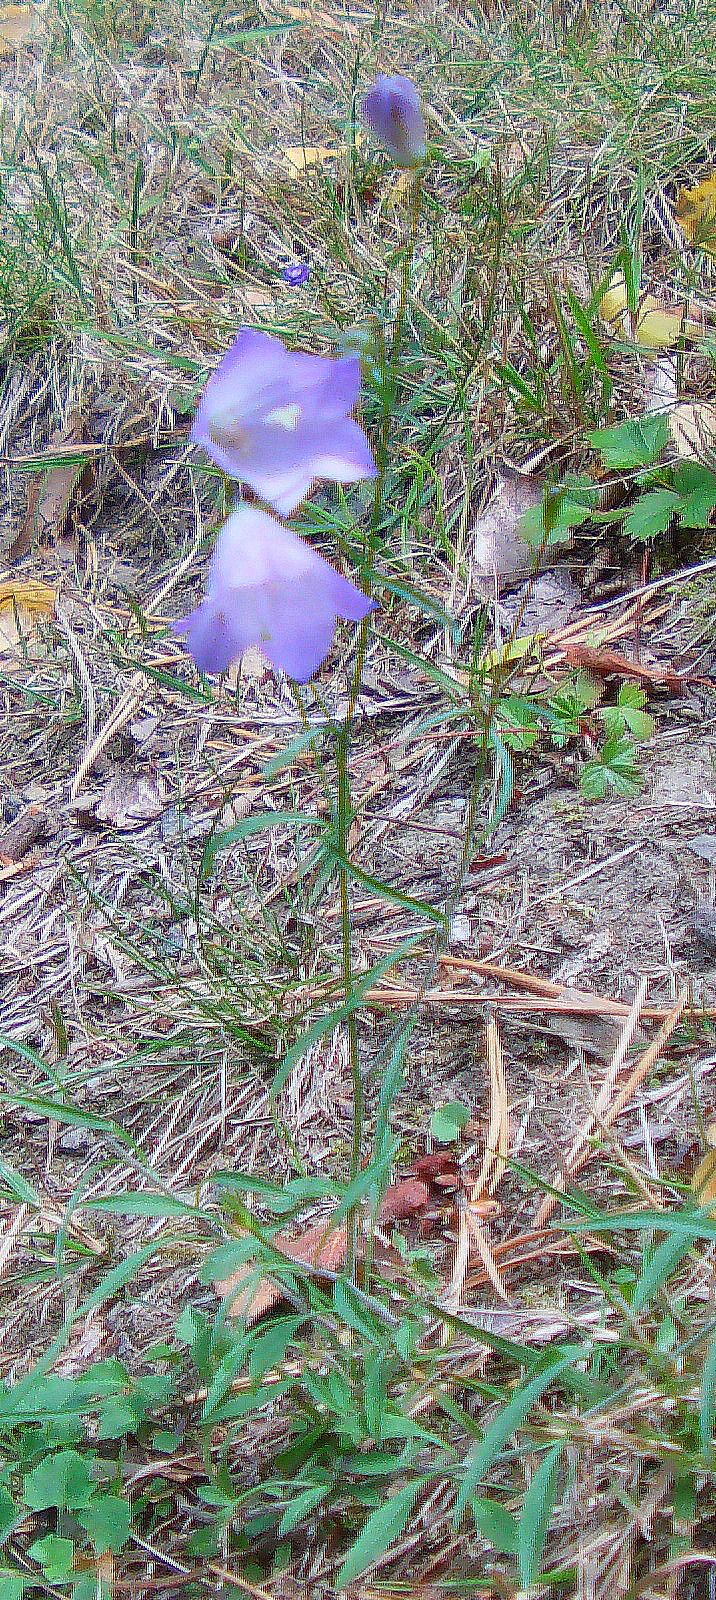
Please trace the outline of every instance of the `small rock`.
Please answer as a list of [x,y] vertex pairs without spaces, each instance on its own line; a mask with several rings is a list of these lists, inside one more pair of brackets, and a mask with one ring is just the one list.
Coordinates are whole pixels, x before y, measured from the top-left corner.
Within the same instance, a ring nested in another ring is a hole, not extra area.
[[706,902],[699,902],[692,914],[691,921],[691,928],[696,938],[709,950],[716,950],[716,910]]
[[688,848],[697,856],[710,865],[716,865],[716,834],[701,834],[687,841]]
[[449,935],[449,945],[466,945],[471,942],[472,930],[471,918],[464,914],[457,914],[450,920]]

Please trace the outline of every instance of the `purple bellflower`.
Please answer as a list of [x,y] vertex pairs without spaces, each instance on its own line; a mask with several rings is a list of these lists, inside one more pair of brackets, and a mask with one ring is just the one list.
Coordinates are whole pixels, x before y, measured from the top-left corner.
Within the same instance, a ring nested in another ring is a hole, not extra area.
[[309,681],[330,649],[337,616],[356,622],[363,620],[376,605],[297,535],[258,508],[242,504],[230,516],[219,532],[211,560],[205,597],[195,611],[174,623],[175,632],[186,637],[187,646],[197,665],[204,673],[223,673],[251,644],[259,647],[273,665],[301,683]]
[[409,168],[420,166],[426,155],[426,135],[418,91],[412,80],[399,75],[391,76],[379,75],[375,83],[365,96],[361,106],[362,119],[375,134],[395,163],[400,167]]
[[283,269],[283,277],[285,282],[292,287],[303,286],[308,282],[310,275],[310,266],[305,262],[297,261],[286,265]]
[[360,383],[360,363],[354,359],[335,359],[288,351],[280,340],[257,330],[242,329],[208,382],[201,397],[191,435],[229,477],[248,483],[255,493],[280,514],[291,515],[317,478],[346,483],[377,476],[375,464],[365,432],[348,415],[357,402]]

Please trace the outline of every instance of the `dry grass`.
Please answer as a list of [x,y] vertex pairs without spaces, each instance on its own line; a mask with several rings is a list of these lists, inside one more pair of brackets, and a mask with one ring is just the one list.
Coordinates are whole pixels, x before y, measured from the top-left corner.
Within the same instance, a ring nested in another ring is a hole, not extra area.
[[[395,311],[406,217],[405,190],[354,134],[354,97],[376,70],[408,69],[423,91],[434,152],[418,234],[400,397],[376,561],[381,581],[415,585],[423,600],[388,595],[369,650],[353,756],[352,856],[369,881],[353,888],[354,965],[364,973],[412,936],[411,958],[376,981],[359,1012],[371,1129],[396,1015],[420,1010],[393,1119],[403,1165],[425,1150],[435,1104],[466,1100],[480,1157],[496,1101],[495,1014],[500,1021],[512,1164],[499,1181],[500,1212],[443,1217],[429,1248],[460,1324],[442,1347],[437,1314],[411,1368],[411,1406],[463,1455],[498,1375],[489,1335],[538,1347],[585,1330],[628,1351],[591,1413],[561,1396],[534,1424],[541,1442],[567,1438],[573,1474],[551,1528],[548,1577],[533,1594],[700,1596],[709,1592],[694,1551],[711,1539],[712,1482],[700,1515],[674,1512],[672,1456],[694,1471],[691,1436],[673,1414],[699,1386],[689,1331],[707,1339],[713,1288],[710,1247],[702,1240],[675,1267],[648,1329],[669,1311],[686,1348],[677,1398],[656,1382],[612,1270],[639,1270],[640,1235],[614,1254],[559,1230],[538,1185],[578,1177],[596,1207],[672,1206],[713,1115],[712,952],[689,929],[693,901],[713,895],[713,871],[687,849],[714,809],[709,577],[629,598],[641,575],[621,548],[601,552],[615,595],[595,606],[586,540],[574,554],[586,592],[572,635],[598,627],[625,652],[694,669],[684,696],[654,691],[659,727],[640,797],[585,806],[571,750],[522,764],[518,797],[496,833],[461,867],[462,839],[481,735],[467,688],[472,636],[482,603],[473,577],[471,532],[497,463],[543,456],[556,473],[582,466],[586,431],[604,419],[599,375],[575,394],[557,312],[568,289],[586,305],[626,240],[643,262],[644,281],[713,311],[713,262],[683,248],[671,216],[676,190],[713,164],[716,19],[710,8],[414,6],[386,10],[260,4],[250,12],[57,1],[32,48],[0,64],[5,207],[0,254],[4,338],[2,451],[8,552],[27,522],[39,474],[70,462],[75,473],[53,528],[37,529],[9,576],[57,586],[55,614],[0,660],[5,711],[0,766],[6,827],[37,807],[35,838],[0,865],[5,1110],[1,1157],[41,1200],[38,1208],[8,1182],[0,1247],[3,1370],[13,1380],[45,1352],[68,1310],[132,1250],[155,1247],[130,1283],[71,1335],[62,1373],[113,1355],[140,1371],[148,1346],[169,1340],[183,1306],[217,1307],[196,1275],[226,1223],[212,1180],[218,1170],[288,1178],[299,1156],[310,1175],[345,1180],[353,1125],[346,1029],[325,1032],[295,1061],[275,1109],[270,1086],[288,1046],[340,995],[338,887],[309,867],[317,833],[287,825],[246,836],[206,863],[206,838],[267,809],[328,818],[332,761],[327,719],[345,711],[352,642],[345,636],[302,704],[252,656],[221,686],[200,684],[167,626],[196,594],[226,490],[187,441],[189,413],[206,376],[242,321],[323,352]],[[171,1499],[111,1574],[109,1593],[332,1594],[344,1537],[358,1527],[349,1492],[274,1571],[270,1535],[219,1561],[187,1553],[187,1535],[201,1526],[198,1400],[186,1387],[173,1412],[187,1439],[160,1463]],[[361,1595],[516,1593],[514,1570],[475,1530],[454,1534],[454,1483],[421,1486],[410,1525]],[[291,1426],[279,1405],[231,1443],[228,1465],[235,1479],[261,1485]],[[649,361],[603,336],[615,417],[643,404]],[[203,1208],[195,1219],[109,1218],[91,1202],[146,1188]],[[367,498],[361,487],[340,504],[341,555],[360,559]],[[680,393],[701,398],[715,389],[709,345],[680,356]],[[455,912],[451,965],[429,959],[434,923],[420,904]],[[321,491],[303,511],[303,527],[335,550],[331,497]],[[494,1467],[494,1486],[519,1504],[521,1463],[507,1449]],[[158,1462],[144,1438],[125,1477],[131,1493]],[[559,631],[539,666],[546,686],[567,672]],[[284,151],[316,145],[335,153],[298,174]],[[280,268],[296,256],[311,261],[309,286],[288,290]],[[509,364],[541,397],[527,407],[496,366]],[[280,764],[307,724],[320,736]],[[369,389],[362,420],[373,429],[379,408]],[[491,1077],[484,1062],[484,1020],[492,1030]],[[484,785],[479,802],[486,822],[496,799]],[[328,1359],[319,1335],[302,1360]]]

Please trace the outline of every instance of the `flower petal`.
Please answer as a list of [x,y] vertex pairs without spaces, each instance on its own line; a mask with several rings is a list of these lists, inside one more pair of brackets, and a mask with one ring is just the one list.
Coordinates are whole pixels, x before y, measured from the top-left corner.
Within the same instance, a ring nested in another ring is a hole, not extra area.
[[340,574],[303,540],[259,508],[241,506],[232,513],[218,535],[210,565],[206,597],[192,614],[174,624],[176,633],[183,634],[198,666],[205,672],[224,672],[249,644],[257,644],[275,666],[303,683],[315,672],[329,650],[337,615],[358,622],[375,607],[358,587]]
[[408,168],[420,165],[426,154],[426,136],[419,95],[415,85],[411,80],[400,75],[388,76],[381,74],[363,99],[361,109],[363,120],[376,135],[396,164]]
[[346,418],[332,424],[326,431],[311,464],[315,477],[326,478],[343,483],[377,476],[377,470],[369,442],[363,430],[351,419]]

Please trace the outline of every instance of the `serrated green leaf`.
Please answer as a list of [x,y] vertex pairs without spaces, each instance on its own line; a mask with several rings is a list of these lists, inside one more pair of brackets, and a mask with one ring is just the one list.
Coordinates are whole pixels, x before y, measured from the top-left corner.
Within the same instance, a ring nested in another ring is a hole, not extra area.
[[645,542],[667,531],[680,505],[679,496],[669,489],[660,488],[641,495],[630,510],[624,520],[624,531],[632,539],[639,542]]
[[640,742],[648,740],[654,735],[656,725],[653,716],[635,707],[627,707],[624,711],[624,720],[633,737]]
[[631,470],[654,463],[668,442],[669,434],[668,416],[662,413],[628,420],[614,426],[594,431],[588,435],[589,442],[601,453],[605,466],[620,470]]

